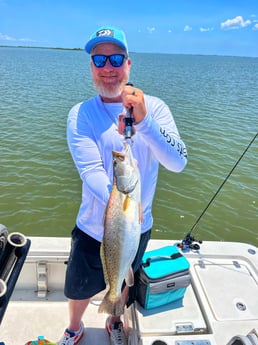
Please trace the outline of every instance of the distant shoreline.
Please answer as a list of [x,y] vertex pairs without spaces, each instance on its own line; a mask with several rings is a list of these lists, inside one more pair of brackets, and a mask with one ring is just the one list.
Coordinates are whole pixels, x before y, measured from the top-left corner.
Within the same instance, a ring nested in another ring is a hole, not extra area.
[[[144,52],[139,52],[137,53],[144,54],[155,54],[174,55],[183,55],[198,56],[202,56],[207,57],[205,56],[224,57],[243,58],[248,58],[257,59],[258,57],[258,56],[242,56],[240,55],[238,56],[210,54],[201,54],[195,53],[197,54],[193,54],[187,53],[189,54],[183,53],[172,53]],[[53,50],[72,51],[84,51],[84,49],[82,48],[71,48],[53,47],[33,46],[27,46],[19,45],[15,46],[5,45],[0,45],[0,48],[19,48],[38,49]],[[132,51],[128,52],[131,53],[136,53],[138,52]]]
[[72,50],[83,51],[83,49],[81,48],[68,48],[54,47],[50,47],[34,46],[20,46],[22,45],[14,46],[4,45],[0,45],[0,48],[24,48],[39,49],[43,49],[60,50]]

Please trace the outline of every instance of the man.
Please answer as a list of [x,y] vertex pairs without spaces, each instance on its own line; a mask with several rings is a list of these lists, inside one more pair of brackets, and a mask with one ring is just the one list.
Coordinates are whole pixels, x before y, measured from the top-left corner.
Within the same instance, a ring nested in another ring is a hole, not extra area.
[[[138,162],[141,179],[141,186],[143,218],[141,229],[142,233],[138,252],[133,264],[134,272],[138,269],[149,239],[153,222],[151,210],[157,179],[159,162],[170,171],[179,172],[183,170],[187,162],[186,148],[180,137],[172,115],[167,105],[158,98],[146,95],[138,88],[128,85],[131,62],[124,33],[115,27],[103,26],[93,33],[85,47],[86,52],[91,55],[91,69],[93,81],[98,95],[73,107],[69,114],[67,129],[67,138],[70,151],[82,181],[82,200],[76,221],[76,225],[72,233],[72,246],[67,268],[65,287],[65,294],[69,301],[70,323],[58,345],[70,345],[77,344],[83,336],[84,330],[82,318],[92,296],[105,289],[105,284],[100,256],[100,246],[103,235],[103,221],[105,209],[108,202],[112,186],[113,173],[112,150],[123,151],[124,147],[124,136],[118,128],[119,115],[124,112],[126,108],[131,109],[131,115],[134,120],[135,133],[133,137],[132,151],[134,157]],[[106,326],[112,345],[122,345],[127,343],[120,317],[111,316],[107,318]],[[125,303],[128,293],[127,286],[123,291]]]

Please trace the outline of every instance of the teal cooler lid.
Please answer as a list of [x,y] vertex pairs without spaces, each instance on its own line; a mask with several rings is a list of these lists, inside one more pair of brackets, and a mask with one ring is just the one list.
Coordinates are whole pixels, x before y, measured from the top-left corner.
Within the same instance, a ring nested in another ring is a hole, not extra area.
[[190,266],[190,264],[183,254],[181,254],[176,246],[166,246],[161,248],[150,251],[144,253],[142,260],[142,267],[146,274],[150,279],[156,279],[162,276],[170,275],[174,272],[178,272],[188,270]]

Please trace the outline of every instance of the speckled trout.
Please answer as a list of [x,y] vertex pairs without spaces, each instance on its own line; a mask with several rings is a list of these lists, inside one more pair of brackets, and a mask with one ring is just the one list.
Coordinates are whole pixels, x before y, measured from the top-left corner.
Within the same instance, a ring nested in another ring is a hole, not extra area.
[[99,308],[99,312],[104,312],[109,314],[118,316],[123,314],[124,308],[124,303],[121,296],[121,291],[124,279],[128,286],[134,285],[134,276],[131,266],[136,254],[139,243],[141,231],[141,220],[142,216],[140,198],[140,176],[137,163],[132,154],[130,145],[126,145],[124,152],[112,151],[113,156],[114,178],[112,189],[106,210],[104,224],[104,235],[101,247],[101,256],[106,284],[110,287],[104,298]]

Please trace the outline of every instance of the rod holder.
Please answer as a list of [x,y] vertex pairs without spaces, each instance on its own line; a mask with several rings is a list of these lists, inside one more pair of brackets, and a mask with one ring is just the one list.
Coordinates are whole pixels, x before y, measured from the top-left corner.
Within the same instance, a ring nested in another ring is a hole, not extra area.
[[31,241],[22,234],[18,232],[8,234],[7,240],[0,257],[0,324],[1,324],[4,314],[16,284],[18,278],[28,253],[30,247]]
[[10,272],[11,272],[13,265],[14,265],[17,258],[21,256],[22,251],[21,249],[25,246],[27,241],[26,237],[23,234],[16,232],[12,233],[10,233],[7,238],[7,242],[4,248],[3,254],[2,255],[0,259],[0,279],[6,281]]

